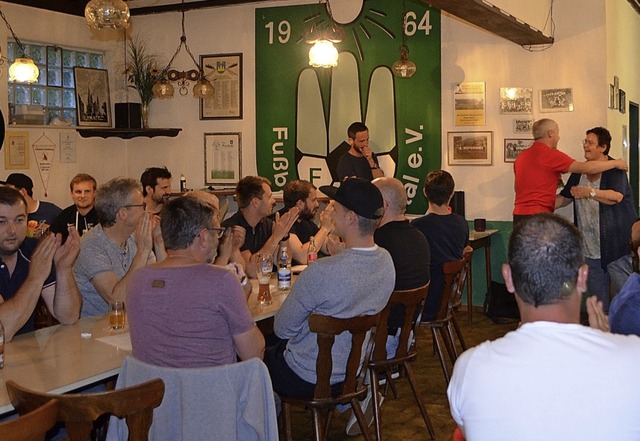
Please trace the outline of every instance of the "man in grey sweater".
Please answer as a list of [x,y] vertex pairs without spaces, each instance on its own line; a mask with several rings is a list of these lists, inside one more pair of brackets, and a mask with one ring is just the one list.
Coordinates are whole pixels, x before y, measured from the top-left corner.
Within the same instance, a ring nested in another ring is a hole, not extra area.
[[[395,284],[395,272],[392,260],[388,252],[374,244],[373,234],[383,213],[383,199],[379,190],[368,181],[357,178],[351,178],[342,183],[340,188],[321,187],[321,191],[333,199],[332,205],[335,210],[335,232],[345,241],[346,249],[337,255],[321,259],[314,263],[301,273],[284,303],[275,317],[274,332],[282,341],[266,350],[265,361],[269,369],[275,392],[289,397],[312,398],[316,382],[316,360],[318,352],[316,335],[310,332],[308,322],[309,314],[316,313],[342,318],[375,314],[386,306]],[[339,335],[335,341],[333,351],[334,358],[331,382],[335,393],[339,392],[345,377],[346,362],[351,346],[350,335]]]

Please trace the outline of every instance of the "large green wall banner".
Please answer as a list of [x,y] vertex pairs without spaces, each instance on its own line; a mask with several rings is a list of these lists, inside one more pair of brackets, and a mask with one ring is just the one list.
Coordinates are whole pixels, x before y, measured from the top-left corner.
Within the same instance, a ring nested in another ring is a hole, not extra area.
[[[319,27],[327,26],[328,16],[325,3],[308,5],[256,9],[256,149],[258,173],[270,179],[274,190],[280,189],[289,181],[297,178],[309,180],[316,186],[333,183],[330,170],[334,169],[341,151],[335,149],[347,138],[346,129],[353,121],[363,121],[369,127],[370,144],[387,176],[392,175],[401,180],[407,191],[410,213],[423,213],[427,207],[421,189],[427,171],[441,168],[441,139],[440,12],[419,1],[406,0],[405,36],[411,59],[418,66],[415,75],[409,79],[399,79],[392,74],[391,67],[399,57],[403,28],[403,2],[384,0],[341,0],[332,4],[334,16],[344,30],[345,39],[337,45],[339,53],[338,66],[330,69],[311,68],[308,63],[309,46],[303,36],[314,24]],[[355,12],[338,17],[340,2],[357,4]]]

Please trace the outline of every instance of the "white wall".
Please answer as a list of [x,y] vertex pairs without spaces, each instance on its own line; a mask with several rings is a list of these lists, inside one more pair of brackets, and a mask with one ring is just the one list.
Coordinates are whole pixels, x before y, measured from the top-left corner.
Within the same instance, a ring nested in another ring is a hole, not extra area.
[[[606,8],[602,0],[567,0],[555,3],[556,43],[545,52],[531,53],[510,42],[443,14],[442,37],[443,167],[454,175],[458,189],[466,190],[467,218],[484,217],[491,220],[510,220],[514,198],[512,164],[503,162],[503,138],[516,137],[512,132],[512,116],[498,115],[498,94],[500,86],[534,87],[534,119],[546,116],[557,120],[561,129],[561,149],[576,158],[582,158],[581,140],[586,129],[596,125],[619,124],[617,115],[606,109],[608,97],[605,86],[617,71],[629,98],[640,99],[638,85],[631,85],[638,67],[623,67],[633,57],[632,44],[612,67],[603,61],[615,51],[619,36],[605,30],[605,19],[632,24],[638,29],[638,19],[624,0],[607,0]],[[150,121],[151,127],[180,127],[183,131],[175,138],[138,138],[128,141],[115,138],[77,138],[78,160],[77,164],[62,164],[56,159],[49,184],[49,199],[63,206],[69,205],[68,182],[75,173],[82,171],[94,175],[100,183],[119,175],[138,177],[144,168],[154,165],[167,165],[174,174],[174,188],[178,187],[177,177],[184,172],[191,188],[203,186],[203,134],[209,132],[242,132],[243,174],[255,172],[254,8],[310,3],[290,0],[190,11],[185,15],[188,43],[194,55],[239,52],[244,53],[243,86],[244,116],[242,120],[199,121],[198,100],[188,96],[152,101]],[[114,33],[89,32],[81,18],[0,2],[2,8],[19,37],[24,40],[47,41],[67,46],[107,50],[107,58],[112,60],[109,70],[113,102],[122,100],[125,94],[119,68],[123,63],[122,42],[115,39]],[[478,129],[494,132],[493,167],[446,166],[446,132],[460,129],[453,126],[452,84],[461,81],[486,81],[487,125]],[[169,59],[178,44],[181,32],[179,12],[133,18],[132,32],[143,36],[150,50]],[[542,88],[573,87],[575,112],[540,114],[537,93]],[[500,0],[493,3],[539,29],[543,28],[550,0],[535,2]],[[36,197],[42,197],[43,193],[35,164],[31,161],[29,173],[36,182]],[[175,67],[188,69],[191,62],[183,49],[175,62]],[[42,128],[30,129],[30,142],[35,141],[43,132]],[[6,51],[7,31],[0,26],[0,42]],[[56,142],[59,131],[54,129],[45,129],[46,135]],[[0,81],[0,95],[6,97],[5,75]],[[136,91],[129,90],[130,101],[137,101]],[[3,112],[7,115],[7,103],[4,97],[1,102]],[[0,160],[0,178],[5,176],[4,163]],[[614,146],[612,154],[620,155],[619,146]]]

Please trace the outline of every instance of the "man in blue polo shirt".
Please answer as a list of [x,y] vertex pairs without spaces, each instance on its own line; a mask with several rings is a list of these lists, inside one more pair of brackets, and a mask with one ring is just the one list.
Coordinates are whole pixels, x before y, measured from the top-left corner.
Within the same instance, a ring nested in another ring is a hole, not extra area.
[[41,295],[49,310],[57,320],[64,324],[74,324],[79,318],[81,299],[71,268],[80,250],[80,238],[75,228],[70,227],[68,240],[61,246],[61,236],[50,234],[44,236],[39,242],[35,239],[27,238],[27,203],[19,191],[9,187],[0,187],[0,318],[5,330],[5,341],[10,341],[14,335],[34,330],[34,309]]

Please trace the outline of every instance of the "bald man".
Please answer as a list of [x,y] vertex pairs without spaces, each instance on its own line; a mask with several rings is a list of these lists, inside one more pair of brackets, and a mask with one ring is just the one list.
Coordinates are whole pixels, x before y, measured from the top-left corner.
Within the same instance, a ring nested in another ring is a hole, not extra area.
[[515,200],[513,214],[514,224],[535,214],[545,212],[554,213],[556,191],[562,173],[597,174],[615,168],[627,171],[627,163],[623,160],[599,161],[590,161],[580,162],[575,160],[557,149],[560,138],[558,124],[553,120],[545,118],[535,122],[532,130],[535,142],[520,154],[514,163],[515,185]]

